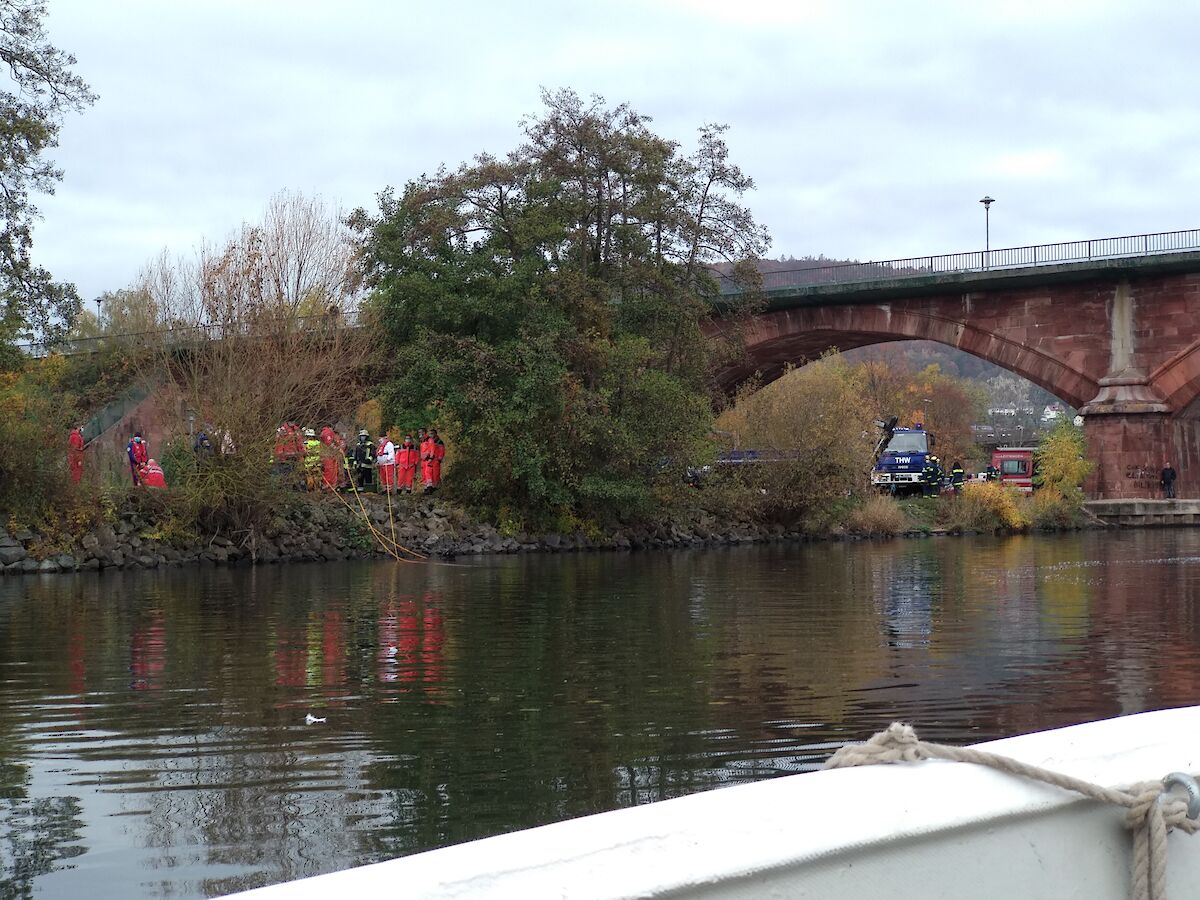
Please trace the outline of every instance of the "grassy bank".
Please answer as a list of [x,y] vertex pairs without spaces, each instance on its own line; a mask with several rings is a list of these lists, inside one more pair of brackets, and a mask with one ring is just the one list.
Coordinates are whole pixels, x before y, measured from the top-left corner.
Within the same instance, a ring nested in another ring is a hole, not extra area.
[[1089,527],[1093,524],[1082,511],[1081,504],[1049,488],[1027,495],[994,483],[967,484],[960,495],[947,494],[937,497],[909,498],[898,500],[886,495],[870,497],[849,514],[845,526],[853,533],[874,536],[892,536],[901,534],[946,532],[959,533],[1010,533],[1034,530],[1044,531],[1067,530]]

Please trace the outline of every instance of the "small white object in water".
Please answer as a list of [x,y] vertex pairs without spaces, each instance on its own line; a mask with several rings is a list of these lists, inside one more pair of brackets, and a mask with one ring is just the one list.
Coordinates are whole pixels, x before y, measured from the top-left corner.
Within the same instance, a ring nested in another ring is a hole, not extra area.
[[310,713],[305,715],[305,723],[309,725],[325,723],[327,721],[325,717],[316,717]]

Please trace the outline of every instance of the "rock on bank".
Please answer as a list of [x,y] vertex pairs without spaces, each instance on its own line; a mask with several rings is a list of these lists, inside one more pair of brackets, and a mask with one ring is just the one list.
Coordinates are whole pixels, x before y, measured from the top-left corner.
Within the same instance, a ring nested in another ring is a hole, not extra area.
[[350,510],[330,497],[303,498],[260,530],[233,535],[172,536],[140,511],[120,512],[112,521],[76,537],[41,533],[34,530],[0,531],[0,573],[8,575],[125,569],[146,569],[198,565],[226,566],[391,558],[376,533],[406,549],[408,558],[446,558],[496,554],[701,547],[803,539],[801,532],[747,522],[723,522],[708,514],[697,514],[684,519],[631,525],[603,534],[504,534],[491,524],[474,522],[461,510],[434,500],[405,497],[393,500],[390,510],[385,498],[373,495],[363,497],[363,510]]

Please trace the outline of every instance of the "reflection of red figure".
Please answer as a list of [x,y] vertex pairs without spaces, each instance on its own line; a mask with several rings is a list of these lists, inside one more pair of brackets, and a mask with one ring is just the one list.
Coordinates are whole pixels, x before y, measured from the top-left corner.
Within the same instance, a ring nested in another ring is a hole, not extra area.
[[79,721],[82,722],[86,709],[84,705],[84,699],[86,692],[86,668],[84,631],[76,617],[69,621],[69,632],[67,645],[70,676],[70,692],[79,696]]
[[445,635],[443,618],[434,604],[435,594],[427,592],[420,602],[410,598],[388,602],[381,607],[378,623],[378,677],[380,681],[407,685],[399,690],[405,694],[413,683],[421,683],[424,694],[430,698],[436,693],[444,677],[444,653]]
[[426,603],[423,616],[423,635],[421,655],[423,670],[423,681],[428,685],[440,684],[444,676],[444,660],[443,647],[445,642],[444,621],[439,611],[432,603],[432,597],[428,592],[425,596]]
[[322,638],[322,684],[328,687],[339,686],[345,682],[345,647],[342,637],[342,613],[335,611],[325,611],[324,616]]
[[378,627],[377,676],[379,681],[386,682],[397,681],[398,627],[395,605],[390,601],[381,606]]
[[136,626],[131,641],[131,659],[130,670],[132,675],[131,688],[135,690],[157,689],[161,687],[161,676],[165,668],[166,647],[165,632],[162,610],[151,610],[149,624]]
[[281,629],[277,636],[275,655],[276,685],[281,686],[302,687],[306,685],[307,645],[303,626]]
[[413,600],[405,600],[400,605],[398,622],[399,632],[398,651],[396,655],[398,665],[402,667],[398,675],[400,681],[409,682],[415,680],[417,674],[415,666],[417,650],[420,642],[419,623],[416,604]]

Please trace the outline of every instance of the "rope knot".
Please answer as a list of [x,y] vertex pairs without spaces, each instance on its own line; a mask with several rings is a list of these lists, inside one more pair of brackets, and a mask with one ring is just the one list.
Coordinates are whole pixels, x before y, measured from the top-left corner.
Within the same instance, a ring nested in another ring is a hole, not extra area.
[[[1166,900],[1167,833],[1174,827],[1190,835],[1200,831],[1200,786],[1192,775],[1179,772],[1170,773],[1161,781],[1139,783],[1127,789],[1110,788],[1010,758],[969,747],[952,747],[920,741],[911,725],[894,723],[864,743],[845,745],[830,758],[825,768],[833,768],[902,761],[916,761],[931,758],[982,765],[1012,775],[1031,779],[1076,792],[1094,800],[1124,807],[1126,827],[1133,833],[1134,852],[1131,868],[1131,887],[1133,900]],[[1182,788],[1188,796],[1182,796],[1171,788]]]
[[921,743],[911,725],[895,722],[863,743],[857,744],[848,744],[839,749],[826,764],[826,768],[847,767],[892,762],[915,762],[929,757],[921,748]]
[[1200,828],[1200,822],[1188,816],[1189,804],[1187,799],[1171,792],[1162,781],[1138,783],[1126,791],[1129,796],[1125,818],[1125,826],[1132,832],[1149,826],[1152,819],[1161,818],[1162,824],[1167,830],[1177,828],[1189,834],[1196,833]]

